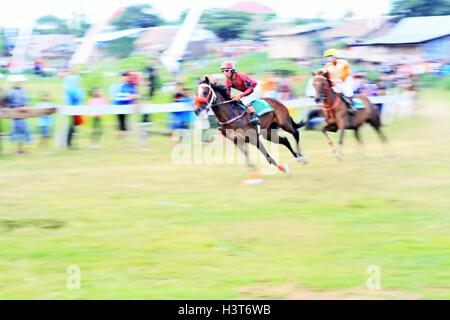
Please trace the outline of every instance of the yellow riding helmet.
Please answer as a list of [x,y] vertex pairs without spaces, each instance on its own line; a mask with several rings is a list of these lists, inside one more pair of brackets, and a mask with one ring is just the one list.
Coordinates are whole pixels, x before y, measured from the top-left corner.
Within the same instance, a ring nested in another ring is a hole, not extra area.
[[337,57],[338,55],[338,50],[333,48],[330,49],[326,50],[325,50],[323,54],[324,57],[332,56]]

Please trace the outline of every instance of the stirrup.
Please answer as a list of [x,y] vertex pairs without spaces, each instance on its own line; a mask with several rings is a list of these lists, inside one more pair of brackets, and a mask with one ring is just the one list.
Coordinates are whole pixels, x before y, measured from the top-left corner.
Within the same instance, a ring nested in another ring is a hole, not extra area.
[[260,124],[260,120],[258,116],[255,113],[251,115],[250,124],[251,124],[255,125]]

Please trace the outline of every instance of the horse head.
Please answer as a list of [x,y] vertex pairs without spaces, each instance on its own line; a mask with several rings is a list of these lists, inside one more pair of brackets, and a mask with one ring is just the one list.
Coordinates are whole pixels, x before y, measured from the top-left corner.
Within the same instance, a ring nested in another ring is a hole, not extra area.
[[209,110],[216,99],[216,95],[211,85],[210,79],[206,75],[205,78],[199,81],[199,85],[197,91],[194,102],[194,111],[197,116],[204,110],[209,111]]
[[313,78],[313,85],[316,93],[315,98],[315,102],[318,103],[322,102],[326,97],[331,87],[331,80],[330,80],[328,71],[320,70],[316,72],[316,73],[312,72]]

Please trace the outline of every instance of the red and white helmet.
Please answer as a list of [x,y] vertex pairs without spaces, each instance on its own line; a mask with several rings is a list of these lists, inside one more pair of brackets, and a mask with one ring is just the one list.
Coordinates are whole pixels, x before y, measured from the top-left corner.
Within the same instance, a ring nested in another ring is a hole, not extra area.
[[230,70],[235,71],[235,66],[233,62],[227,61],[225,62],[223,62],[221,66],[221,70],[226,69],[232,69]]

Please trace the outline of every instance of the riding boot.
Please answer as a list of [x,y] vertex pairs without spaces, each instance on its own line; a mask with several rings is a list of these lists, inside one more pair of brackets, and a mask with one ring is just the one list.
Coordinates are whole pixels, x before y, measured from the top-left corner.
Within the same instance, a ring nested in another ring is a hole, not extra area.
[[350,115],[354,115],[355,114],[357,110],[354,108],[353,97],[346,97],[348,100],[350,104],[349,103],[348,111]]
[[250,124],[255,125],[256,125],[260,124],[260,120],[257,114],[255,113],[257,112],[252,112],[254,113],[250,113],[251,118],[250,120]]
[[247,107],[247,109],[249,113],[251,118],[250,120],[250,124],[254,125],[258,125],[260,124],[260,120],[253,107],[251,105]]

